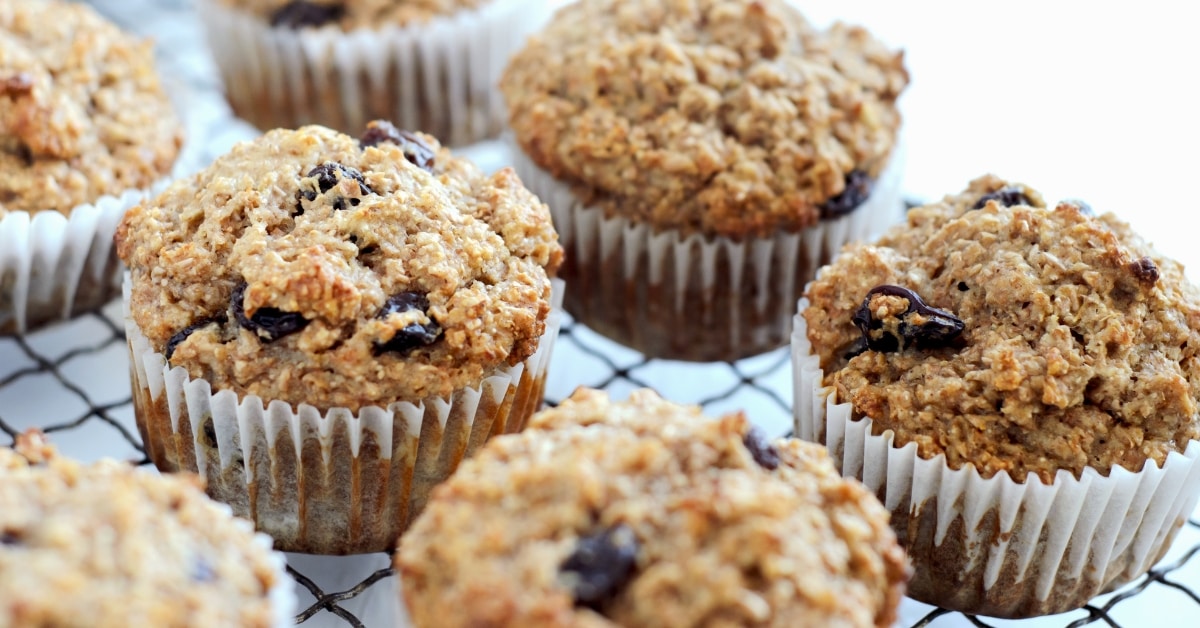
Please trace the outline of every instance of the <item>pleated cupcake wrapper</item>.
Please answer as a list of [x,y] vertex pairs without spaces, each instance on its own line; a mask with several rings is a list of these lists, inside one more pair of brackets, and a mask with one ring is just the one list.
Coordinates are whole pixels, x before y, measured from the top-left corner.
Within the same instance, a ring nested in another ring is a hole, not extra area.
[[[1031,474],[1022,485],[1003,472],[985,480],[971,465],[956,471],[947,466],[944,454],[927,460],[918,455],[915,442],[896,448],[892,431],[873,436],[871,418],[854,419],[850,403],[837,403],[835,389],[822,385],[824,374],[808,340],[806,320],[798,314],[793,324],[792,355],[795,383],[795,431],[800,439],[826,444],[844,476],[858,478],[878,496],[892,514],[892,524],[913,561],[915,572],[908,594],[921,601],[964,612],[1003,617],[1023,617],[1061,612],[1081,606],[1093,597],[1141,576],[1161,558],[1195,506],[1200,490],[1200,442],[1190,442],[1183,454],[1171,452],[1161,468],[1149,460],[1139,473],[1115,466],[1107,477],[1088,467],[1079,478],[1061,469],[1049,486]],[[797,309],[802,313],[809,304],[802,298]]]
[[118,196],[105,196],[93,203],[76,206],[67,216],[53,209],[38,212],[12,211],[0,217],[0,334],[25,333],[42,324],[70,318],[74,313],[98,307],[119,294],[117,275],[119,267],[112,241],[117,225],[126,211],[144,198],[145,191],[128,191]]
[[546,0],[493,0],[482,7],[410,26],[344,31],[336,26],[303,29],[273,28],[261,17],[220,4],[217,0],[202,0],[199,9],[233,108],[239,115],[262,129],[317,123],[358,135],[372,119],[388,119],[401,128],[428,132],[449,145],[463,145],[498,135],[503,125],[503,102],[495,87],[509,57],[549,15]]
[[521,364],[496,370],[474,387],[461,389],[446,398],[364,407],[356,414],[343,407],[322,412],[304,403],[295,408],[284,402],[247,395],[240,399],[233,390],[215,390],[207,380],[192,379],[183,367],[170,368],[164,355],[155,351],[129,314],[130,279],[125,275],[126,332],[130,348],[136,419],[150,457],[162,471],[191,470],[207,478],[209,495],[232,506],[235,513],[250,520],[275,539],[277,549],[303,553],[348,554],[388,550],[423,506],[430,490],[492,436],[521,430],[542,401],[546,373],[559,327],[562,282],[555,280],[552,310],[536,352]]
[[725,237],[684,236],[676,230],[655,233],[649,226],[621,217],[605,217],[604,210],[578,202],[570,187],[537,166],[508,136],[516,171],[527,187],[548,204],[567,257],[560,274],[573,287],[566,299],[566,311],[594,330],[653,357],[701,361],[733,360],[785,346],[795,303],[805,283],[847,243],[868,238],[896,222],[903,213],[899,187],[905,158],[900,144],[867,201],[850,213],[800,231],[738,241]]

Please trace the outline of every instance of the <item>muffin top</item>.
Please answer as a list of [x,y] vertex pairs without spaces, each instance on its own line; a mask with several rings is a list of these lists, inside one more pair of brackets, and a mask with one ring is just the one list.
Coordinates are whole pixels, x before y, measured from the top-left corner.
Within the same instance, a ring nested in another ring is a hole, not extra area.
[[364,28],[373,29],[389,26],[401,27],[413,24],[422,24],[439,17],[448,16],[462,10],[473,9],[487,4],[490,0],[218,0],[223,4],[240,10],[252,12],[276,27],[299,29],[336,25],[347,31]]
[[13,210],[33,211],[54,210],[67,213],[75,206],[128,190],[146,187],[169,173],[182,143],[182,128],[155,74],[152,45],[124,33],[83,4],[42,0],[6,0],[0,7],[0,173],[0,215]]
[[887,49],[862,28],[836,24],[826,31],[817,30],[783,0],[581,0],[559,10],[549,26],[512,59],[501,82],[516,140],[535,163],[571,187],[583,203],[666,230],[734,237],[769,235],[779,230],[797,230],[851,210],[863,202],[892,153],[901,119],[895,101],[908,81],[901,54]]
[[207,499],[196,476],[158,476],[112,460],[85,465],[60,457],[34,432],[18,437],[16,450],[0,447],[0,625],[25,626],[214,626],[268,627],[279,624],[289,610],[271,599],[280,593],[290,594],[290,582],[282,575],[283,556],[272,553],[265,537],[256,536],[248,523],[230,516],[228,509]]
[[1181,451],[1198,436],[1196,399],[1200,392],[1200,294],[1184,280],[1182,265],[1162,257],[1112,215],[1093,216],[1086,203],[1067,200],[1048,210],[1034,189],[984,176],[960,194],[910,212],[906,224],[896,226],[875,244],[849,247],[808,288],[807,335],[840,402],[851,402],[857,415],[873,418],[875,434],[893,429],[898,447],[914,441],[923,458],[944,454],[952,469],[971,464],[986,478],[1003,471],[1019,482],[1032,472],[1049,484],[1059,468],[1078,475],[1088,466],[1106,475],[1116,465],[1138,472],[1148,459],[1161,465],[1170,451]]
[[132,271],[131,313],[137,326],[170,363],[220,388],[321,408],[380,405],[446,395],[459,388],[478,385],[491,371],[521,362],[535,351],[550,309],[551,278],[563,256],[546,207],[527,191],[509,168],[487,176],[469,162],[452,156],[431,137],[399,131],[387,122],[373,122],[360,140],[319,126],[273,131],[236,147],[197,175],[174,183],[158,197],[130,210],[117,229],[117,251]]
[[417,625],[464,626],[696,626],[700,625],[789,626],[886,626],[891,624],[907,575],[907,562],[889,527],[887,511],[859,483],[839,477],[822,447],[793,440],[769,441],[739,413],[707,420],[697,407],[667,403],[648,390],[635,392],[627,402],[613,403],[600,391],[581,389],[559,407],[536,415],[525,433],[495,438],[432,493],[430,502],[403,539],[396,558],[408,607]]

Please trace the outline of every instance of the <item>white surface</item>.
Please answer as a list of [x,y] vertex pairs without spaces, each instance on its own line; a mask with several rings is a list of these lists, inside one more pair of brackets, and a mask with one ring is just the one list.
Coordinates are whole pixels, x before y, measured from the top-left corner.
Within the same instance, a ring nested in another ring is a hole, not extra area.
[[[1200,57],[1200,39],[1191,35],[1192,16],[1185,3],[1110,4],[1011,2],[1005,3],[891,2],[875,1],[851,3],[804,2],[804,11],[818,24],[837,16],[867,25],[890,44],[904,46],[913,81],[902,101],[908,142],[907,190],[912,197],[933,198],[962,188],[970,178],[989,171],[1039,187],[1051,201],[1070,196],[1086,200],[1098,211],[1115,211],[1171,256],[1192,265],[1200,256],[1192,240],[1194,201],[1190,185],[1200,139],[1200,117],[1194,115],[1196,84],[1192,67]],[[196,168],[254,131],[230,119],[193,19],[186,18],[187,0],[93,0],[95,4],[138,31],[156,37],[168,79],[186,104],[190,138],[201,141]],[[711,412],[743,408],[775,434],[785,430],[791,419],[759,389],[736,385],[748,374],[762,387],[790,400],[789,369],[771,367],[787,357],[778,351],[731,367],[657,363],[635,368],[630,375],[680,400],[692,400],[714,391],[735,390],[727,399],[708,405]],[[36,375],[0,388],[0,416],[13,427],[43,426],[87,416],[87,406],[49,375]],[[602,384],[612,376],[608,364],[580,347],[598,348],[618,368],[639,363],[638,355],[583,330],[557,346],[547,394],[557,400],[579,384]],[[69,360],[58,370],[97,404],[118,403],[129,395],[124,345],[113,342],[100,351]],[[1200,605],[1178,590],[1156,583],[1134,598],[1116,605],[1110,615],[1121,626],[1200,625]],[[80,427],[56,433],[53,439],[67,452],[90,460],[103,455],[136,459],[137,453],[110,425],[90,417]],[[342,559],[293,557],[293,564],[329,592],[349,588],[387,561],[383,555]],[[110,332],[91,316],[38,334],[28,340],[35,352],[52,359],[74,347],[92,345]],[[374,626],[389,624],[395,579],[386,579],[343,606]],[[32,364],[14,340],[0,340],[0,380]],[[1062,626],[1086,613],[1019,622],[987,620],[988,625],[1034,628]],[[1200,542],[1200,531],[1187,527],[1165,560],[1172,561]],[[1200,590],[1200,560],[1193,560],[1169,578]],[[931,609],[908,600],[901,609],[901,626],[911,626]],[[468,151],[494,167],[506,160],[492,145]],[[130,406],[118,404],[109,413],[115,421],[134,433]],[[341,619],[322,611],[304,626],[346,626]],[[929,624],[938,628],[973,625],[954,613]],[[634,384],[618,378],[609,387],[616,394],[626,393]],[[311,596],[301,590],[301,606],[311,603]],[[119,308],[108,308],[110,319],[118,321]]]

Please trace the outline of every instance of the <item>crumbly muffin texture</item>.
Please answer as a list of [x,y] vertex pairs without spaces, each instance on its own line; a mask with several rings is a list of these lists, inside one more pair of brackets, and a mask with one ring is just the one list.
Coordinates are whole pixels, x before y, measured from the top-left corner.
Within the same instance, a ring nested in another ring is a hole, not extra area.
[[197,176],[175,183],[157,198],[131,209],[117,230],[118,253],[132,270],[131,312],[137,327],[171,362],[219,388],[321,408],[388,404],[400,400],[415,402],[477,384],[493,370],[518,363],[534,353],[549,313],[550,279],[563,256],[546,207],[524,188],[509,168],[487,176],[469,162],[454,157],[431,137],[399,131],[386,122],[374,122],[360,140],[319,126],[271,131],[255,141],[240,144]]
[[0,626],[116,627],[137,626],[226,626],[269,627],[275,621],[269,593],[279,582],[280,571],[271,561],[269,550],[254,541],[252,529],[206,498],[194,476],[157,476],[111,460],[85,465],[58,456],[36,433],[19,436],[16,450],[0,447]]
[[613,403],[601,392],[581,389],[559,407],[536,415],[524,433],[496,438],[441,486],[401,543],[396,559],[407,604],[417,626],[890,626],[908,570],[882,507],[859,483],[838,477],[823,448],[793,440],[770,442],[739,413],[708,420],[697,407],[669,404],[647,390],[634,393],[628,402]]
[[356,29],[377,29],[387,26],[401,27],[411,25],[423,24],[440,17],[448,16],[460,11],[474,9],[485,5],[491,0],[218,0],[224,5],[257,14],[275,27],[299,29],[337,25],[347,32]]
[[890,51],[862,28],[838,24],[825,31],[817,30],[784,0],[581,0],[559,10],[548,27],[511,60],[501,83],[516,141],[539,166],[572,187],[582,203],[665,229],[741,238],[804,228],[829,215],[851,210],[864,198],[862,191],[883,170],[895,145],[900,119],[895,102],[908,80],[901,53]]
[[67,214],[73,207],[108,195],[146,187],[168,174],[182,143],[182,128],[155,74],[152,45],[125,34],[84,4],[42,0],[7,0],[0,5],[0,173],[0,216],[9,211],[56,210]]
[[[1035,190],[990,176],[975,180],[965,192],[910,212],[907,223],[894,228],[875,244],[850,247],[809,286],[804,314],[812,347],[839,401],[852,403],[857,415],[871,417],[876,435],[892,429],[898,447],[914,441],[923,458],[944,454],[952,469],[972,464],[985,478],[1002,471],[1021,482],[1032,472],[1049,484],[1060,468],[1078,475],[1088,466],[1106,474],[1116,465],[1137,471],[1149,460],[1159,464],[1198,436],[1196,399],[1200,393],[1200,293],[1184,279],[1182,265],[1162,257],[1113,215],[1093,216],[1086,203],[1066,200],[1049,210]],[[931,315],[929,307],[951,316]]]

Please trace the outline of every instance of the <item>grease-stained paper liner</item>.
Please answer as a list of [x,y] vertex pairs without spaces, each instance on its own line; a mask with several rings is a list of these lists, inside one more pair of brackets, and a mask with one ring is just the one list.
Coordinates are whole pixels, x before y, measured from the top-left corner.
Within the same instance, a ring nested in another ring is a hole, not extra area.
[[141,201],[146,191],[128,191],[119,196],[105,196],[93,203],[76,206],[68,216],[52,209],[38,212],[11,211],[0,217],[0,334],[25,333],[42,324],[67,319],[77,313],[97,308],[120,294],[117,278],[120,266],[111,242],[117,226],[127,209]]
[[698,361],[736,360],[786,345],[795,303],[820,266],[830,261],[849,242],[866,239],[896,222],[901,216],[900,181],[904,163],[902,146],[898,145],[867,201],[850,213],[797,232],[739,241],[724,237],[683,236],[677,231],[654,232],[649,226],[621,217],[606,218],[602,209],[582,205],[569,188],[534,163],[510,138],[515,169],[526,186],[548,204],[566,256],[560,274],[572,287],[565,304],[566,310],[592,329],[652,357]]
[[492,0],[478,8],[404,27],[386,26],[376,29],[342,30],[335,25],[304,29],[274,28],[259,16],[209,0],[198,5],[233,111],[261,129],[292,128],[316,122],[357,136],[371,119],[389,119],[399,127],[430,133],[447,145],[463,145],[498,135],[503,125],[503,101],[495,87],[509,57],[548,16],[546,0]]
[[163,471],[190,470],[206,477],[208,493],[273,537],[277,549],[302,553],[347,554],[382,551],[393,548],[398,537],[422,508],[432,487],[446,478],[491,436],[519,431],[541,404],[547,368],[560,322],[559,303],[563,283],[554,281],[553,306],[537,351],[521,364],[496,370],[476,387],[457,390],[450,397],[363,407],[356,415],[344,407],[323,412],[305,403],[294,409],[287,403],[246,394],[241,400],[233,390],[214,390],[208,381],[190,378],[184,367],[171,368],[133,321],[129,311],[129,277],[125,282],[126,331],[130,349],[135,416],[150,459]]
[[[837,403],[834,388],[824,386],[818,357],[812,354],[804,318],[797,314],[791,341],[795,384],[795,428],[797,437],[826,445],[843,475],[860,479],[890,510],[894,527],[916,570],[907,593],[917,600],[968,613],[1015,618],[1057,613],[1080,607],[1094,597],[1140,577],[1161,558],[1195,506],[1200,490],[1200,442],[1190,442],[1183,454],[1171,452],[1161,468],[1149,460],[1139,473],[1115,466],[1107,477],[1088,467],[1079,478],[1061,469],[1049,486],[1031,473],[1023,484],[1014,481],[1004,472],[984,480],[972,466],[953,471],[942,454],[929,460],[919,457],[915,443],[895,448],[893,431],[873,436],[871,418],[853,419],[851,403]],[[802,313],[809,303],[801,298],[798,309]]]

